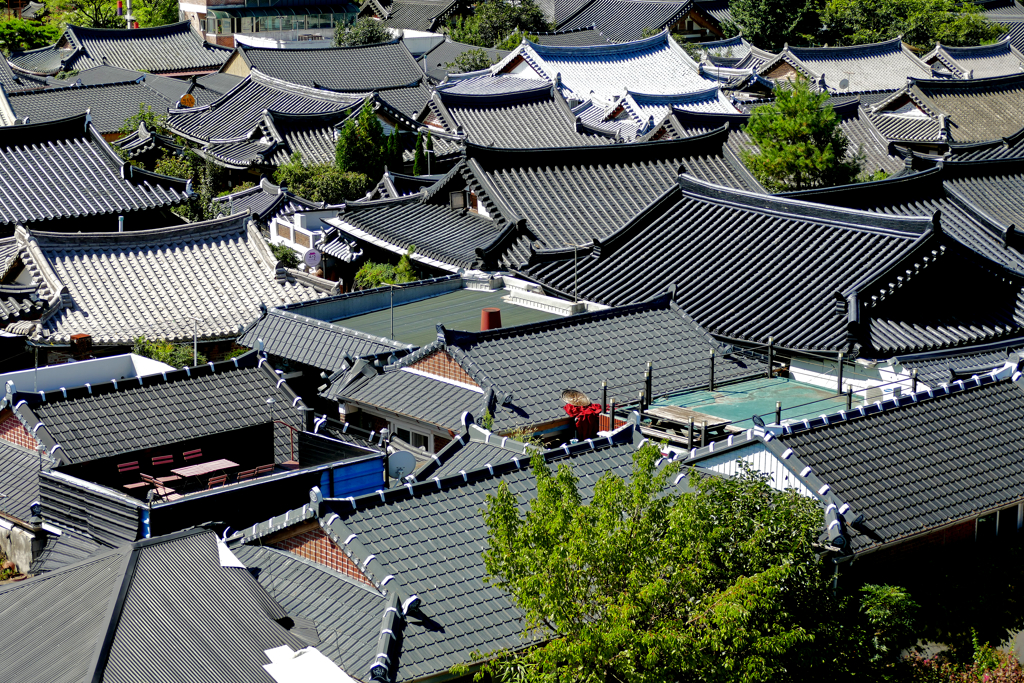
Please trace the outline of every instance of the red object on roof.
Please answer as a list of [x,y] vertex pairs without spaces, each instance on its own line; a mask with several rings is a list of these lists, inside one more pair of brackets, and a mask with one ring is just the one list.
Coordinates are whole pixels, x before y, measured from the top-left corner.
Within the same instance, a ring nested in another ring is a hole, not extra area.
[[577,438],[581,440],[592,438],[597,434],[599,427],[599,415],[602,409],[600,404],[593,403],[587,406],[577,406],[570,404],[566,404],[563,406],[566,413],[575,420],[576,432]]

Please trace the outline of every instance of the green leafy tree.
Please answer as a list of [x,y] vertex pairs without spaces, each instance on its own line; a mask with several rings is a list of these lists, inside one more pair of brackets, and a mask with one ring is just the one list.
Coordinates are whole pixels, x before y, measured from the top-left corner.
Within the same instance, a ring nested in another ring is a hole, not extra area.
[[300,263],[298,254],[291,248],[283,244],[268,244],[268,245],[275,258],[287,268],[296,268]]
[[11,18],[0,22],[0,47],[7,56],[12,52],[34,49],[52,44],[60,37],[61,31],[59,25],[16,18]]
[[403,148],[401,138],[401,134],[398,128],[394,127],[387,139],[384,156],[385,158],[385,165],[392,171],[397,172],[401,172],[404,166],[403,153]]
[[156,162],[154,170],[158,173],[179,178],[186,178],[192,181],[193,197],[186,203],[171,210],[189,221],[197,221],[208,220],[216,217],[217,210],[212,201],[219,194],[224,175],[224,170],[209,159],[199,155],[187,144],[180,155],[168,153]]
[[[193,345],[189,344],[174,344],[166,340],[150,340],[143,335],[134,340],[132,353],[159,361],[178,368],[194,365]],[[198,364],[204,364],[209,361],[203,353],[198,353]]]
[[334,46],[357,46],[389,42],[394,39],[384,22],[373,18],[364,17],[347,26],[340,24],[335,28],[334,39]]
[[[475,680],[605,683],[609,682],[830,680],[856,671],[868,680],[880,680],[868,631],[913,607],[901,592],[882,587],[873,592],[870,616],[836,596],[818,557],[817,542],[823,515],[818,503],[793,491],[775,491],[764,476],[745,470],[736,478],[691,475],[688,492],[682,493],[672,484],[679,470],[673,463],[659,468],[660,447],[648,443],[635,454],[632,475],[626,480],[608,472],[597,482],[591,502],[585,502],[569,465],[561,464],[553,471],[535,451],[531,462],[537,487],[526,500],[518,500],[504,481],[487,501],[483,514],[491,536],[483,556],[487,582],[508,594],[525,616],[525,636],[537,638],[538,647],[514,652],[476,653],[482,667]],[[849,661],[839,661],[835,653],[857,637],[868,642],[849,651]],[[904,638],[882,636],[890,650]],[[452,674],[466,674],[467,667],[453,667]]]
[[426,155],[424,149],[424,139],[423,132],[421,129],[417,134],[414,151],[413,175],[424,175],[427,171]]
[[354,278],[355,289],[370,289],[387,284],[401,284],[415,281],[417,277],[411,261],[411,257],[415,250],[415,245],[411,245],[400,259],[398,265],[368,261],[364,263],[357,272]]
[[446,63],[445,67],[451,73],[467,73],[486,69],[495,63],[482,48],[474,48],[458,55],[453,62]]
[[535,43],[538,39],[537,33],[529,33],[520,29],[518,29],[494,47],[498,49],[510,51],[522,43],[524,38]]
[[117,15],[116,0],[46,0],[47,9],[51,23],[58,24],[69,24],[91,28],[126,28],[125,17]]
[[375,179],[379,179],[383,171],[384,161],[385,142],[382,125],[372,106],[367,102],[362,108],[356,120],[351,119],[345,123],[336,143],[336,163],[340,171],[361,173]]
[[138,130],[140,124],[145,123],[147,128],[152,132],[164,134],[168,133],[166,126],[167,120],[167,114],[159,114],[152,109],[148,104],[140,101],[139,112],[125,119],[124,123],[119,131],[121,135],[128,135]]
[[930,50],[937,41],[947,45],[970,46],[992,42],[1005,32],[1005,28],[990,22],[985,18],[979,5],[951,0],[827,0],[820,18],[826,28],[825,37],[831,44],[848,45],[879,42],[901,36],[903,41],[924,50]]
[[735,25],[726,27],[726,35],[736,35],[742,29],[743,37],[754,45],[773,52],[779,52],[786,42],[813,42],[819,27],[816,0],[732,0],[729,6]]
[[301,153],[295,152],[289,162],[278,167],[274,175],[274,182],[288,188],[300,196],[313,201],[335,204],[363,196],[372,185],[373,181],[366,174],[343,171],[333,164],[317,164],[306,166],[302,160]]
[[177,0],[133,0],[133,14],[135,19],[141,27],[153,27],[179,22],[179,6]]
[[535,0],[486,0],[476,5],[473,15],[458,17],[450,21],[446,30],[453,40],[483,47],[494,47],[508,38],[515,32],[522,31],[533,33],[548,31],[552,29]]
[[829,94],[812,91],[806,80],[800,79],[788,87],[777,87],[775,100],[772,104],[756,108],[744,130],[756,146],[755,150],[744,151],[742,157],[745,164],[766,189],[772,192],[838,185],[854,182],[861,171],[863,156],[859,154],[853,158],[848,157],[849,141],[840,126],[840,119],[826,102]]

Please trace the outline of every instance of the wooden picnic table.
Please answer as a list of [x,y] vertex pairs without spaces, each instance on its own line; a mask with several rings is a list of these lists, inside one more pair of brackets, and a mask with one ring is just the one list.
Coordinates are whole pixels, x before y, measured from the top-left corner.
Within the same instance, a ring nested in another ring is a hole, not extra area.
[[199,477],[203,475],[238,467],[238,463],[225,459],[221,459],[213,461],[186,466],[170,470],[183,478]]
[[[668,439],[672,441],[686,442],[688,446],[699,445],[699,435],[702,428],[702,424],[706,426],[706,436],[710,441],[715,437],[720,437],[730,432],[742,432],[743,430],[731,424],[726,420],[690,409],[678,406],[658,406],[645,411],[644,416],[652,418],[652,425],[641,425],[641,432],[650,437]],[[688,433],[689,421],[693,419],[695,436],[698,436],[696,444],[688,444]]]

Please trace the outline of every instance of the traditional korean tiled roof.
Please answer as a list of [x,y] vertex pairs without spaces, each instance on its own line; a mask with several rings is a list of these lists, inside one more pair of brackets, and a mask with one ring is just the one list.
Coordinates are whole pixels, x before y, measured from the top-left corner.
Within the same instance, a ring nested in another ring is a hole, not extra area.
[[367,198],[376,200],[377,199],[396,198],[418,193],[434,184],[443,177],[439,175],[425,176],[416,176],[397,173],[386,169],[381,179]]
[[3,441],[0,446],[0,511],[25,521],[31,516],[30,506],[39,499],[38,475],[40,468],[40,457],[38,452]]
[[1021,497],[1022,474],[1018,424],[1024,417],[1024,392],[1017,372],[1013,381],[986,375],[900,398],[896,407],[888,402],[864,418],[850,412],[846,420],[815,421],[814,428],[780,436],[781,442],[853,509],[866,516],[862,524],[852,526],[851,545],[856,553],[918,535],[1010,505],[1016,507]]
[[1020,194],[1024,189],[1024,162],[1012,160],[977,162],[943,162],[933,169],[873,183],[795,193],[790,195],[804,200],[898,215],[932,216],[939,211],[944,232],[983,256],[1013,271],[1024,274],[1024,234],[1011,226],[1024,225],[1024,206]]
[[42,123],[80,115],[89,110],[94,128],[101,134],[113,134],[121,130],[127,117],[138,113],[141,105],[149,106],[157,115],[164,112],[176,103],[143,83],[128,82],[121,83],[53,88],[37,91],[26,91],[9,94],[9,101],[17,116],[23,120],[27,119],[32,123]]
[[[308,646],[298,634],[283,627],[288,615],[246,569],[228,552],[220,548],[216,533],[203,529],[181,532],[99,552],[78,563],[0,588],[1,601],[0,638],[3,648],[0,660],[8,673],[17,680],[68,683],[84,680],[146,680],[212,682],[235,679],[270,683],[274,680],[264,668],[267,650],[285,645],[293,652]],[[163,617],[154,620],[151,605],[162,605]],[[30,642],[24,642],[25,628],[40,636]],[[188,566],[189,580],[181,580],[182,566]]]
[[611,41],[618,42],[634,41],[643,38],[645,31],[659,31],[675,24],[689,12],[691,2],[681,2],[634,0],[590,0],[573,14],[558,23],[558,29],[562,31],[566,30],[594,28]]
[[[610,236],[595,241],[592,248],[579,250],[575,268],[572,250],[537,252],[524,270],[531,277],[563,293],[577,288],[580,299],[611,305],[642,301],[675,284],[675,301],[711,334],[763,344],[772,336],[776,344],[787,348],[832,350],[849,347],[847,296],[866,276],[881,271],[917,245],[927,242],[928,219],[892,217],[774,198],[718,187],[682,175],[677,184]],[[775,248],[736,248],[769,243]],[[804,246],[792,249],[779,246],[793,242]]]
[[982,161],[1004,159],[1017,159],[1024,158],[1024,126],[1019,131],[999,139],[980,143],[949,143],[948,148],[948,155],[951,160],[960,161]]
[[0,193],[0,224],[6,224],[9,231],[17,224],[45,225],[45,221],[70,217],[103,214],[119,214],[181,204],[189,198],[185,180],[158,175],[128,165],[111,149],[85,115],[48,123],[0,128],[0,179],[4,184],[4,191]]
[[604,45],[614,42],[606,38],[595,26],[583,26],[578,28],[566,29],[550,32],[543,32],[536,34],[536,43],[545,46],[578,46]]
[[30,387],[17,387],[13,400],[17,414],[45,447],[48,455],[63,465],[89,461],[150,448],[164,447],[202,437],[270,423],[266,404],[267,396],[275,396],[285,408],[278,410],[275,418],[301,426],[301,416],[291,407],[297,396],[286,386],[277,386],[278,377],[273,368],[253,351],[236,359],[153,375],[42,393],[32,392]]
[[712,18],[719,27],[723,28],[734,24],[734,22],[729,5],[729,0],[696,0],[694,4],[694,9],[698,12],[706,17]]
[[[946,141],[963,142],[978,142],[994,140],[1014,134],[1024,126],[1024,120],[1019,113],[1024,105],[1024,73],[1016,75],[967,80],[944,79],[914,80],[886,100],[872,107],[876,122],[889,139]],[[922,125],[926,132],[916,133],[916,137],[896,137],[906,132],[892,132],[885,126],[884,119],[894,120],[904,116],[904,121]],[[926,138],[932,131],[936,133],[930,138]]]
[[[850,154],[865,153],[865,172],[870,173],[881,169],[890,175],[904,170],[905,162],[890,146],[888,141],[874,125],[873,120],[859,104],[859,98],[855,97],[844,103],[836,103],[833,108],[840,118],[840,126],[850,141]],[[673,130],[680,138],[696,134],[703,134],[722,125],[728,125],[729,133],[726,145],[737,159],[742,159],[743,151],[754,150],[754,143],[742,128],[749,122],[750,114],[734,114],[724,115],[676,109],[672,119]]]
[[812,81],[823,85],[831,92],[835,93],[890,89],[895,90],[906,85],[908,77],[925,78],[931,76],[931,68],[920,59],[898,38],[879,43],[846,47],[808,48],[787,47],[774,59],[766,62],[757,69],[761,75],[767,76],[773,73],[781,62],[785,62]]
[[[731,355],[664,295],[651,302],[477,333],[452,331],[439,327],[439,341],[397,361],[396,371],[415,365],[418,360],[443,348],[483,390],[471,404],[449,406],[482,414],[488,408],[493,415],[495,428],[504,431],[518,426],[546,424],[566,419],[560,395],[567,387],[584,392],[593,402],[600,402],[602,380],[606,380],[621,405],[632,402],[641,386],[647,362],[654,362],[653,396],[662,395],[708,385],[709,351],[717,350],[715,378],[722,382],[765,373],[766,367],[760,360],[743,354]],[[600,361],[614,356],[614,364]]]
[[620,137],[627,141],[657,139],[660,131],[672,128],[667,119],[674,111],[679,110],[729,115],[737,113],[736,107],[732,105],[716,85],[705,90],[678,95],[658,95],[629,91],[607,103],[603,103],[593,100],[574,110],[586,122],[604,126],[632,126],[627,130],[620,128]]
[[509,51],[490,48],[481,48],[477,46],[453,41],[446,36],[444,41],[436,46],[420,57],[423,69],[429,77],[437,81],[443,81],[449,74],[448,64],[454,62],[463,53],[472,50],[482,49],[492,62],[496,62],[508,55]]
[[1021,357],[1014,352],[1024,347],[1024,342],[1018,340],[1008,345],[1001,345],[995,348],[983,347],[979,350],[966,349],[959,351],[903,357],[896,359],[905,371],[915,371],[919,382],[928,387],[936,388],[943,384],[952,384],[956,379],[969,377],[975,374],[984,374],[1003,367],[1007,362],[1017,363]]
[[[696,64],[669,36],[666,31],[657,35],[628,43],[582,47],[566,47],[538,45],[527,41],[519,46],[504,60],[492,68],[492,72],[517,74],[524,69],[552,82],[559,76],[561,86],[569,89],[582,99],[594,95],[604,99],[620,94],[627,89],[654,94],[676,94],[704,90],[713,84],[697,74]],[[642,4],[624,0],[620,0],[626,4]]]
[[341,92],[362,93],[404,87],[419,83],[425,74],[399,37],[389,42],[363,46],[323,48],[315,50],[242,47],[235,48],[248,65],[273,78],[309,87]]
[[932,65],[945,67],[955,78],[983,78],[1019,74],[1024,66],[1024,55],[1015,48],[1006,38],[990,45],[967,47],[959,47],[947,46],[937,43],[935,48],[921,59],[926,63]]
[[692,167],[694,172],[716,182],[755,190],[756,183],[737,161],[722,151],[727,132],[720,130],[705,136],[688,140],[640,143],[619,147],[613,160],[600,148],[529,150],[495,150],[468,145],[464,177],[494,219],[512,223],[525,222],[484,251],[487,258],[498,258],[504,264],[517,267],[529,259],[532,249],[570,249],[608,238],[675,183],[681,166]]
[[17,230],[23,258],[41,294],[55,308],[45,319],[42,335],[54,342],[67,344],[71,334],[90,333],[95,345],[130,345],[137,336],[181,342],[192,339],[195,332],[202,340],[232,338],[259,315],[259,304],[276,305],[316,298],[319,291],[330,290],[333,284],[284,268],[275,270],[276,261],[248,214],[238,214],[224,218],[181,226],[120,233],[64,234]]
[[261,123],[265,110],[277,114],[324,114],[348,111],[362,103],[363,97],[356,95],[339,93],[288,83],[265,75],[254,69],[240,84],[212,104],[188,109],[177,109],[169,111],[168,128],[185,138],[204,143],[214,139],[229,139],[248,135]]
[[[613,129],[579,122],[565,99],[554,85],[535,79],[533,90],[522,90],[517,82],[511,92],[486,95],[461,94],[449,89],[439,89],[434,92],[430,104],[436,121],[443,124],[446,132],[465,134],[470,142],[484,146],[506,148],[540,148],[614,144],[617,140]],[[493,78],[494,82],[506,80],[501,78]]]
[[[381,596],[371,620],[356,611],[374,606],[366,590],[329,581],[322,570],[316,573],[269,563],[252,550],[238,552],[256,566],[275,567],[273,573],[289,579],[280,583],[278,600],[294,614],[325,624],[324,653],[339,652],[346,672],[353,676],[365,675],[371,667],[386,667],[383,677],[401,683],[443,675],[453,666],[470,660],[472,653],[501,648],[519,648],[530,642],[521,638],[523,616],[507,595],[484,581],[485,571],[479,550],[489,533],[480,510],[503,482],[518,499],[527,500],[536,495],[536,480],[520,452],[516,465],[514,443],[507,442],[506,459],[488,467],[441,479],[442,488],[434,480],[398,488],[407,495],[399,501],[390,489],[383,494],[349,499],[326,499],[318,505],[320,526],[332,541],[359,565]],[[622,429],[614,435],[545,454],[553,467],[564,463],[572,468],[583,501],[591,500],[599,477],[609,472],[627,478],[633,467],[634,430]],[[228,540],[233,549],[240,542],[257,543],[266,532],[254,527]],[[328,610],[313,597],[338,592],[337,601],[348,609]],[[269,570],[258,572],[265,586],[274,585]],[[339,619],[341,611],[353,611],[347,619]],[[353,655],[366,652],[366,659],[358,660]]]
[[379,354],[406,353],[415,348],[395,341],[371,335],[335,324],[277,309],[271,308],[247,328],[236,342],[250,348],[257,348],[262,341],[264,353],[332,373],[344,367],[346,354],[354,358]]
[[285,188],[275,185],[268,178],[262,178],[259,185],[216,198],[212,201],[222,209],[225,215],[234,214],[248,211],[255,220],[265,225],[278,216],[293,213],[297,211],[322,209],[326,205],[322,202],[314,202],[301,197]]
[[751,54],[752,46],[740,34],[732,38],[698,43],[693,45],[702,52],[710,63],[718,65],[730,67],[734,66]]
[[11,54],[10,61],[17,69],[34,74],[51,75],[63,70],[83,70],[103,64],[156,74],[190,74],[217,71],[232,51],[206,42],[191,26],[189,20],[156,27],[129,30],[117,29],[95,29],[69,25],[61,39],[50,47]]
[[435,32],[445,17],[464,4],[459,0],[389,0],[368,0],[363,4],[360,14],[364,16],[376,16],[383,20],[389,28],[431,32]]

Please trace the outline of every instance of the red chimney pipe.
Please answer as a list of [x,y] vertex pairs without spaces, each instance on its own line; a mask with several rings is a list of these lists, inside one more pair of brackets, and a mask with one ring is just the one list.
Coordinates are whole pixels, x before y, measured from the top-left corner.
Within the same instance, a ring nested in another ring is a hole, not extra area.
[[481,315],[480,330],[485,331],[493,329],[498,329],[502,327],[500,309],[496,308],[482,308]]

